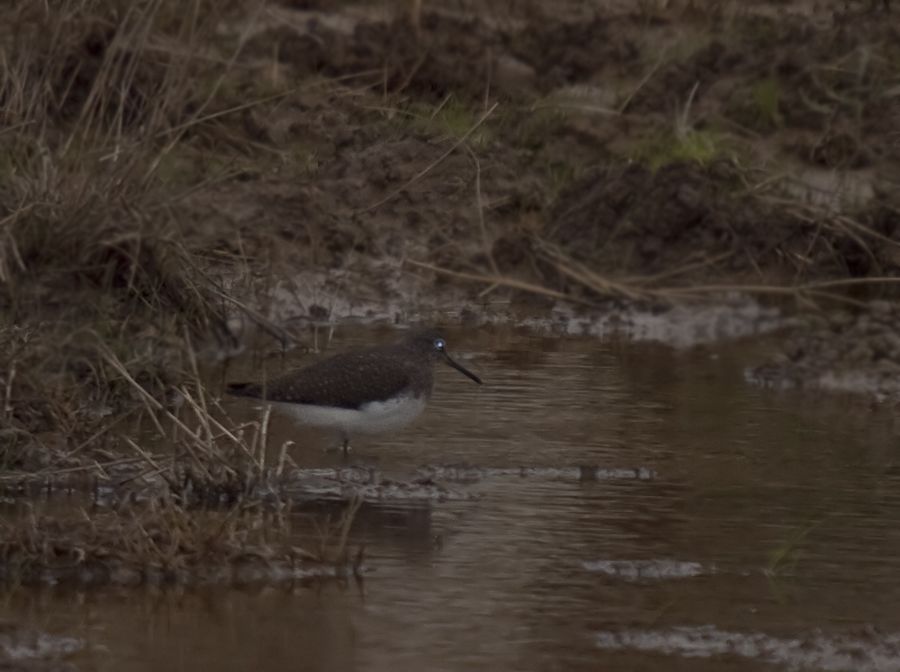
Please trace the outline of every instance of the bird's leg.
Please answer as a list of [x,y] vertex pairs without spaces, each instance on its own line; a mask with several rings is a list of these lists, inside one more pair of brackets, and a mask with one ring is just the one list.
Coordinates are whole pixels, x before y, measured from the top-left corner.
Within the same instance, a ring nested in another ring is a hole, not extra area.
[[341,451],[342,455],[347,459],[349,452],[353,449],[350,445],[350,440],[348,435],[341,433],[340,436],[340,441],[339,445],[330,445],[325,448],[325,452],[331,453],[332,452]]

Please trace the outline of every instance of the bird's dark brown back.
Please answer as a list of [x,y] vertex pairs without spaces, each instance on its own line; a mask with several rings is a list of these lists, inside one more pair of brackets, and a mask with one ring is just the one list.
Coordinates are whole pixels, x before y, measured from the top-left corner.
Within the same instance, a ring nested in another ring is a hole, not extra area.
[[431,361],[411,361],[409,351],[397,345],[336,355],[263,383],[233,383],[228,385],[228,392],[233,395],[263,399],[268,401],[318,405],[350,409],[357,409],[366,402],[384,401],[408,390],[417,396],[430,396],[433,380]]

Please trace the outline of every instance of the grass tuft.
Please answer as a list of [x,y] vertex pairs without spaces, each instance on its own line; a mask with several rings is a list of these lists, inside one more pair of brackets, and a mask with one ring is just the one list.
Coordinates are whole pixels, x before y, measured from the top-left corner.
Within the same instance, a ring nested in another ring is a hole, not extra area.
[[63,0],[50,11],[40,3],[16,0],[6,9],[5,24],[15,29],[0,32],[0,126],[0,222],[0,378],[7,430],[2,437],[6,466],[40,465],[50,460],[65,460],[89,436],[105,434],[102,427],[113,421],[109,405],[125,403],[97,344],[118,352],[137,381],[162,397],[180,371],[186,336],[224,339],[227,334],[221,296],[197,253],[199,246],[176,216],[173,198],[156,172],[179,141],[198,131],[211,101],[195,95],[193,81],[227,71],[227,62],[212,61],[200,46],[220,15],[211,2],[196,0],[187,6],[168,0],[133,3],[113,0],[85,3]]
[[709,130],[687,129],[682,132],[667,131],[658,133],[637,148],[636,154],[638,160],[646,164],[653,172],[669,165],[679,163],[695,164],[701,166],[707,166],[728,156],[728,147],[726,137],[719,133]]

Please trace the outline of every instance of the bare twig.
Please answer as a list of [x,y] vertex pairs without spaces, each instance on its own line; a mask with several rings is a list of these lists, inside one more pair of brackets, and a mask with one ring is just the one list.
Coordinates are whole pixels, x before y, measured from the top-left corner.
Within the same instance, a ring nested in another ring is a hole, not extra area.
[[467,145],[466,148],[476,168],[475,185],[475,189],[476,209],[478,217],[479,228],[482,242],[483,252],[488,260],[492,271],[496,275],[500,275],[489,240],[485,223],[481,184],[481,168],[480,161],[472,150]]
[[500,103],[494,103],[453,145],[440,156],[417,173],[405,183],[375,203],[357,212],[362,213],[369,212],[376,209],[394,198],[415,183],[421,179],[453,153],[457,148],[464,144],[469,137],[489,118]]
[[537,240],[538,248],[544,258],[553,264],[559,272],[576,281],[600,295],[620,296],[632,300],[637,300],[648,297],[647,292],[637,287],[632,286],[599,275],[578,262],[565,255],[562,251],[546,242]]
[[437,273],[451,277],[483,284],[494,285],[520,290],[536,294],[583,304],[590,305],[590,303],[571,296],[566,293],[505,276],[495,276],[457,271],[448,269],[424,262],[408,259],[404,262]]
[[643,88],[655,74],[667,56],[667,54],[664,50],[659,56],[655,63],[649,70],[637,85],[622,102],[617,110],[619,114],[624,114],[633,99]]

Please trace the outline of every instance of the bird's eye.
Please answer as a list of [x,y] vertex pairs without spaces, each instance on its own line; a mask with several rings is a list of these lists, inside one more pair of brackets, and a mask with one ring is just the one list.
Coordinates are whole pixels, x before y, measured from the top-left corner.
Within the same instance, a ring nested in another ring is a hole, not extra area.
[[444,351],[445,349],[445,343],[443,339],[439,338],[434,340],[434,346],[435,350],[440,351]]

